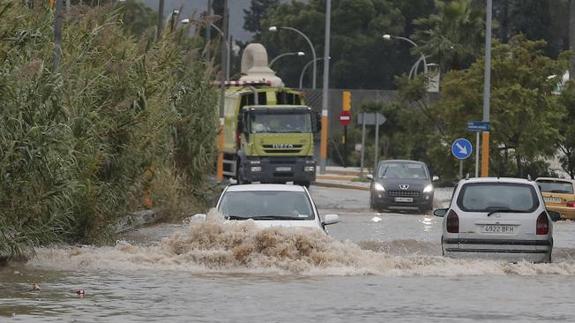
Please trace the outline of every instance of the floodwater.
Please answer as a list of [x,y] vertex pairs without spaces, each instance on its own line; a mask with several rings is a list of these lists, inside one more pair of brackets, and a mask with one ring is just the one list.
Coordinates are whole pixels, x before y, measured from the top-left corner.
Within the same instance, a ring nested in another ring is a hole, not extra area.
[[[441,219],[429,215],[407,214],[378,214],[367,210],[367,192],[319,188],[311,188],[322,214],[338,213],[343,222],[329,227],[330,237],[314,232],[290,229],[257,230],[248,223],[225,225],[215,222],[182,225],[164,224],[129,233],[114,246],[97,248],[88,246],[38,249],[36,258],[28,263],[0,269],[0,322],[134,322],[151,321],[174,322],[375,322],[390,321],[415,322],[493,322],[518,321],[522,322],[575,321],[575,222],[560,222],[555,224],[555,246],[552,264],[508,263],[495,261],[446,259],[440,255]],[[37,283],[41,290],[32,290],[32,283]],[[82,296],[75,292],[81,289],[86,293]]]

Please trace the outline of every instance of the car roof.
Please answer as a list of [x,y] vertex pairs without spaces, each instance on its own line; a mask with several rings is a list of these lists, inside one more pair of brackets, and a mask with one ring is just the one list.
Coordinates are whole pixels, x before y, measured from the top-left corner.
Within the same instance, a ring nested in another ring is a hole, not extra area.
[[575,182],[571,179],[560,178],[546,177],[539,177],[535,180],[538,181],[548,181],[565,182],[572,183]]
[[534,181],[521,178],[503,177],[478,177],[476,178],[462,179],[459,184],[476,183],[510,183],[525,184],[534,185]]
[[276,191],[297,192],[303,192],[305,191],[303,187],[298,185],[278,184],[245,184],[243,185],[232,185],[228,186],[226,191],[231,192],[255,191]]
[[392,159],[394,160],[380,160],[380,163],[410,163],[425,164],[424,162],[412,160]]

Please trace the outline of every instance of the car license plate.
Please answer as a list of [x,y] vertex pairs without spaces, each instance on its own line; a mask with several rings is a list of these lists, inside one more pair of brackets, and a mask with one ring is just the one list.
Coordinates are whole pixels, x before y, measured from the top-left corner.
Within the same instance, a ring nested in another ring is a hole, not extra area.
[[561,198],[555,197],[544,197],[544,201],[548,203],[561,203]]
[[291,171],[293,169],[290,167],[276,167],[276,171],[285,172]]
[[413,202],[413,198],[409,197],[396,197],[395,200],[395,202],[398,202],[409,203]]
[[515,226],[511,225],[484,225],[483,228],[483,232],[486,233],[501,233],[505,234],[509,233],[513,233],[515,229]]

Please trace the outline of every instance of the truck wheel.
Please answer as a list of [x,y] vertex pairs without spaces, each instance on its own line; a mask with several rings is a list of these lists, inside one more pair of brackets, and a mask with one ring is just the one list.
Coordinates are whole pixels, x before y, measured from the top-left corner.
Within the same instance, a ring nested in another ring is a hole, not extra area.
[[244,179],[243,174],[243,167],[239,166],[242,165],[238,162],[236,170],[237,182],[239,185],[246,184],[251,184],[251,182]]

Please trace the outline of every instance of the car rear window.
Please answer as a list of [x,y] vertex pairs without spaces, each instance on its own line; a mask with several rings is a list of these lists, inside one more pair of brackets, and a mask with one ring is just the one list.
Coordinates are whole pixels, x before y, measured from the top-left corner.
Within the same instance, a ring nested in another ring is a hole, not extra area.
[[464,211],[471,212],[489,212],[495,210],[514,210],[520,212],[531,212],[535,210],[539,207],[539,199],[536,191],[532,185],[509,183],[471,183],[463,185],[459,194],[457,202],[458,206]]
[[305,192],[273,191],[244,191],[242,192],[225,192],[220,203],[219,210],[223,215],[247,218],[258,216],[274,216],[290,218],[294,217],[298,219],[305,220],[314,219],[314,213],[310,202]]
[[542,181],[537,181],[537,183],[539,187],[542,192],[557,193],[569,194],[573,194],[573,184],[570,182],[560,181],[540,180]]

